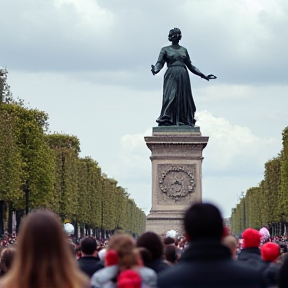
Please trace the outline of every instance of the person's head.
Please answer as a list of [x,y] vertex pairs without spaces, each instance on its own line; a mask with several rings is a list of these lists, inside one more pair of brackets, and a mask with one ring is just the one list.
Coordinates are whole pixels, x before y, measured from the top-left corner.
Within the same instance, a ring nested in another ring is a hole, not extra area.
[[151,254],[152,260],[153,261],[162,257],[164,253],[164,245],[161,238],[155,233],[153,232],[145,232],[138,238],[136,243],[137,247],[143,247],[147,249]]
[[176,28],[172,29],[169,31],[168,40],[171,42],[179,42],[181,40],[182,36],[181,30],[179,28]]
[[88,280],[84,274],[78,269],[75,259],[71,253],[63,227],[58,217],[50,211],[39,210],[31,213],[21,221],[20,231],[17,242],[17,248],[13,264],[10,271],[3,279],[3,284],[4,288],[21,287],[37,288],[60,287],[73,288],[86,286]]
[[253,228],[248,228],[242,233],[243,243],[243,248],[258,248],[260,245],[261,239],[261,235],[258,230],[252,229]]
[[166,237],[165,239],[164,237],[163,243],[164,241],[164,245],[168,245],[175,244],[175,239],[171,237]]
[[152,261],[152,257],[150,251],[147,251],[149,250],[143,247],[139,247],[141,248],[137,248],[139,253],[144,266],[149,267],[150,267]]
[[9,248],[4,248],[1,253],[1,260],[0,265],[1,273],[2,275],[8,272],[10,269],[12,265],[14,258],[16,250],[15,247],[7,247]]
[[223,222],[221,214],[217,207],[211,204],[205,203],[195,203],[190,206],[186,212],[184,216],[184,227],[188,240],[192,241],[200,239],[216,239],[220,241],[222,237],[223,231]]
[[231,253],[232,258],[235,259],[237,258],[237,245],[238,247],[237,241],[235,237],[231,235],[229,235],[225,237],[222,240],[222,244],[227,247],[228,247]]
[[[112,250],[116,252],[118,256],[118,266],[120,271],[125,271],[123,270],[131,269],[139,265],[140,255],[136,251],[136,247],[134,239],[129,235],[123,234],[117,234],[112,236],[108,242],[107,251],[107,253]],[[108,255],[106,254],[105,258]]]
[[275,262],[279,256],[280,254],[280,246],[276,243],[270,242],[266,242],[261,248],[261,252],[262,258],[264,261]]
[[287,245],[284,243],[280,243],[280,253],[282,254],[287,253],[288,249],[287,250]]
[[178,258],[177,251],[175,245],[167,245],[165,248],[164,253],[165,259],[171,264],[175,264]]
[[90,256],[95,255],[97,247],[97,243],[95,238],[93,237],[87,237],[83,239],[82,239],[80,243],[81,249],[83,256],[88,255]]

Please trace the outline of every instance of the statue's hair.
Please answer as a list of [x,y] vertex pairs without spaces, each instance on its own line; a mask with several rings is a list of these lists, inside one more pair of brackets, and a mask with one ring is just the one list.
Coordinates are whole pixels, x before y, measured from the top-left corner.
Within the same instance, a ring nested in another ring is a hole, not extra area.
[[181,30],[178,28],[173,28],[175,29],[171,29],[169,32],[168,39],[170,41],[172,41],[172,37],[176,35],[178,40],[181,40],[182,36]]

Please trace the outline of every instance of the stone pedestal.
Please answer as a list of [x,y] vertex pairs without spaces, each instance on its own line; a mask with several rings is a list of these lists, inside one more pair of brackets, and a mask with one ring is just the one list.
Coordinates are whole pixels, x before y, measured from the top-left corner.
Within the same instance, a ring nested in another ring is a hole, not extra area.
[[153,133],[151,137],[145,137],[146,144],[151,151],[152,173],[152,207],[150,213],[147,217],[146,226],[146,230],[155,232],[158,234],[163,234],[172,229],[179,231],[183,231],[182,224],[183,214],[193,201],[202,201],[202,152],[208,142],[208,137],[201,136],[200,127],[178,126],[161,126],[153,128]]

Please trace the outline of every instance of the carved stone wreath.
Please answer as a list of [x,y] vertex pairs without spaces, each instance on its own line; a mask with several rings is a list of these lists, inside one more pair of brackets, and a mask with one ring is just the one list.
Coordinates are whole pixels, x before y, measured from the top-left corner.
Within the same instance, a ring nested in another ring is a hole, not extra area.
[[163,193],[167,194],[168,197],[172,198],[175,202],[182,198],[186,197],[188,194],[193,193],[196,185],[194,177],[195,171],[195,167],[193,164],[193,170],[188,171],[187,167],[181,166],[171,166],[167,169],[159,169],[163,171],[161,171],[158,176],[160,189]]

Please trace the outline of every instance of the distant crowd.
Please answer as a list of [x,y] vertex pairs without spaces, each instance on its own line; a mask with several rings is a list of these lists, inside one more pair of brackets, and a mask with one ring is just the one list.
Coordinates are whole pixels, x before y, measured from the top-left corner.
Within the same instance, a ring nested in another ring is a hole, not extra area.
[[109,239],[97,239],[93,237],[83,237],[79,242],[66,235],[58,217],[51,212],[39,210],[28,214],[21,225],[19,235],[10,235],[6,234],[1,242],[0,283],[1,288],[117,288],[146,288],[229,287],[257,288],[264,287],[288,287],[288,264],[287,241],[286,235],[264,238],[259,231],[249,228],[243,232],[240,239],[236,239],[223,224],[222,217],[217,207],[210,204],[195,203],[186,211],[183,221],[185,236],[172,237],[168,235],[160,236],[152,232],[146,232],[135,239],[126,234],[115,234]]

